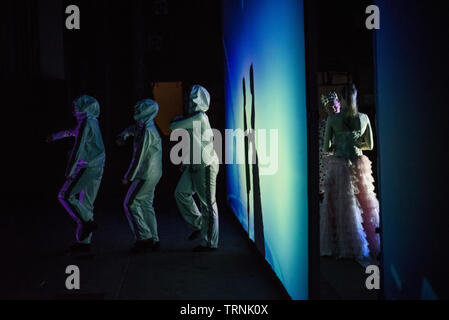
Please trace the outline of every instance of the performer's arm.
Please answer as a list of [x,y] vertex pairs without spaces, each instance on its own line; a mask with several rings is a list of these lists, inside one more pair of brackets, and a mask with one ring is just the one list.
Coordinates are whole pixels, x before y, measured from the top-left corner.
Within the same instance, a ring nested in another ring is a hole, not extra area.
[[72,151],[68,165],[66,175],[68,177],[72,177],[81,158],[82,160],[87,151],[87,143],[91,131],[87,121],[84,121],[80,128],[80,135],[73,150]]
[[180,120],[176,120],[171,123],[169,128],[173,131],[177,129],[193,129],[194,122],[201,122],[202,120],[202,116],[203,116],[201,112],[199,112],[187,118],[184,118]]
[[148,132],[146,132],[143,138],[143,140],[138,147],[137,150],[134,150],[133,157],[129,168],[124,177],[124,181],[133,181],[135,178],[144,161],[148,161],[149,160],[149,156],[147,154],[148,146],[150,143],[150,138]]
[[130,137],[135,135],[136,125],[132,125],[127,128],[121,133],[117,136],[119,137],[125,141]]
[[52,142],[67,138],[71,137],[75,137],[76,133],[76,129],[71,129],[67,130],[64,130],[57,133],[51,135],[47,137],[47,142]]
[[136,125],[132,125],[127,128],[121,133],[117,136],[116,141],[116,142],[119,146],[123,146],[128,138],[135,135]]
[[366,129],[361,139],[361,143],[360,148],[362,151],[369,151],[373,150],[374,146],[373,137],[373,133],[370,121],[368,117],[366,115],[367,125]]

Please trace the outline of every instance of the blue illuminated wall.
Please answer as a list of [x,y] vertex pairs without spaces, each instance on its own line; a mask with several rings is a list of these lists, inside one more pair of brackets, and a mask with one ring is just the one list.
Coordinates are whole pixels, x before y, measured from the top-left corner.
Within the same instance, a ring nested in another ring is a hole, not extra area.
[[[250,167],[249,174],[251,189],[248,197],[247,186],[247,168],[243,165],[227,165],[227,183],[228,201],[239,220],[266,258],[293,299],[308,299],[308,198],[306,98],[305,69],[305,50],[303,1],[293,0],[250,0],[223,0],[224,45],[226,64],[226,123],[228,129],[244,129],[244,107],[243,78],[246,85],[246,120],[249,124],[253,115],[255,122],[255,129],[278,129],[279,166],[277,174],[255,177],[257,173]],[[250,74],[252,66],[254,77],[254,114],[252,108],[251,79]],[[227,148],[236,147],[236,143],[227,141]],[[260,185],[260,200],[253,195],[258,189]],[[250,222],[248,225],[248,199]],[[245,152],[241,146],[237,152]]]
[[377,124],[380,178],[379,182],[383,239],[384,292],[387,299],[449,299],[449,280],[448,271],[449,253],[448,174],[448,97],[449,52],[448,47],[449,31],[446,11],[440,2],[432,1],[386,0],[377,2],[381,16],[381,29],[376,32],[375,53],[377,80]]

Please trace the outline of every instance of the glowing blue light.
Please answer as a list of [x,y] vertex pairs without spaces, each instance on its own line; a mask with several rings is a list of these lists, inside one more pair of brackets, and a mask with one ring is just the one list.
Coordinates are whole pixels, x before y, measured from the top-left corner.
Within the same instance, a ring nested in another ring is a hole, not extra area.
[[[245,79],[246,91],[247,122],[250,123],[252,102],[250,71],[252,65],[254,72],[255,113],[255,129],[279,129],[279,170],[274,176],[260,176],[260,189],[264,228],[265,256],[293,299],[308,299],[308,185],[305,59],[303,0],[264,1],[248,0],[244,3],[237,0],[223,1],[224,34],[223,43],[225,51],[226,69],[226,121],[228,129],[244,129],[243,79]],[[248,232],[251,239],[256,240],[256,230],[252,226],[255,220],[253,193],[250,193],[250,223],[248,223],[247,177],[245,165],[228,165],[227,171],[228,187],[228,200],[239,220]],[[227,148],[235,147],[235,143],[227,141]],[[250,180],[254,181],[253,173],[250,169]]]

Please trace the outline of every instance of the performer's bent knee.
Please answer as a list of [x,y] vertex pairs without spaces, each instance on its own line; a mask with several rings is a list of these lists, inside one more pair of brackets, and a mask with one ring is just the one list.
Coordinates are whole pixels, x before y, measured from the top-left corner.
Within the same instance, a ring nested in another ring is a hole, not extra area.
[[124,203],[124,207],[126,211],[131,212],[136,212],[140,206],[140,205],[139,201],[135,200],[131,202],[129,201]]

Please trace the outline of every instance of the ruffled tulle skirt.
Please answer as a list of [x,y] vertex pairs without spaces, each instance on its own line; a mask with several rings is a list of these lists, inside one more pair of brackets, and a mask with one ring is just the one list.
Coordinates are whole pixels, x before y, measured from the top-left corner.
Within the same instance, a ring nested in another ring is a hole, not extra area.
[[320,229],[321,255],[339,258],[352,258],[360,261],[378,256],[380,249],[380,239],[376,229],[379,225],[379,204],[374,189],[371,162],[366,156],[362,156],[353,162],[346,159],[334,156],[329,156],[325,163],[327,171],[324,186],[325,193],[320,212]]

